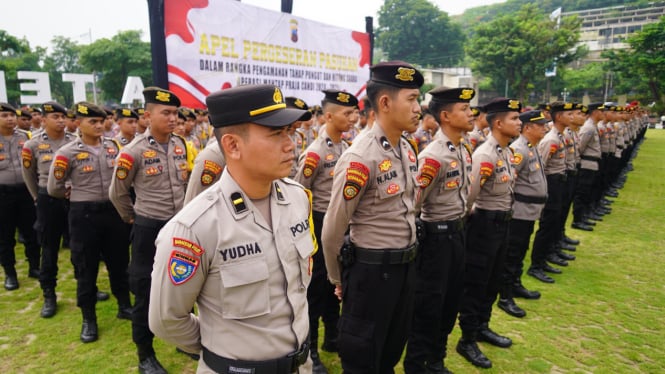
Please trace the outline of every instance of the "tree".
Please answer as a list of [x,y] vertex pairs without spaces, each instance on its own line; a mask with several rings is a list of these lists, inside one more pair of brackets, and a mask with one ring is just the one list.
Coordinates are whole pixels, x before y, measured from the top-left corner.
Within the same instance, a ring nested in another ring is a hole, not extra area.
[[558,71],[562,77],[562,84],[570,93],[571,97],[577,101],[581,101],[584,95],[589,95],[592,101],[599,101],[603,98],[605,86],[605,78],[606,72],[604,63],[596,62],[592,62],[578,69],[570,69],[559,67]]
[[628,42],[633,50],[628,53],[634,68],[633,72],[646,78],[654,102],[662,102],[661,96],[663,92],[662,82],[665,82],[665,17],[661,17],[660,22],[645,26],[642,30],[629,38]]
[[[529,87],[542,80],[545,70],[556,57],[559,64],[565,64],[580,57],[587,49],[574,47],[579,38],[580,23],[577,17],[564,17],[559,27],[544,14],[536,4],[524,5],[516,14],[510,14],[480,25],[474,30],[474,34],[467,46],[467,53],[473,59],[472,68],[482,75],[488,76],[498,85],[504,85],[507,80],[511,92],[516,92],[519,99],[524,102]],[[504,91],[500,87],[496,87],[499,92]]]
[[19,86],[20,82],[17,76],[17,71],[41,71],[39,64],[46,52],[44,48],[38,47],[35,52],[31,50],[28,42],[24,39],[19,39],[9,34],[4,30],[0,30],[0,70],[5,72],[5,76],[8,101],[15,105],[19,104],[20,95]]
[[51,40],[53,52],[44,59],[44,70],[49,72],[51,90],[53,99],[65,105],[69,105],[73,104],[73,94],[71,84],[62,80],[62,73],[83,73],[83,70],[79,63],[79,56],[82,47],[68,38],[61,36],[56,36]]
[[98,86],[102,91],[102,98],[107,101],[118,102],[121,98],[127,76],[139,76],[148,85],[152,83],[151,56],[150,43],[141,41],[141,30],[130,30],[121,32],[109,39],[100,39],[89,45],[83,47],[80,56],[80,63],[86,70],[99,73],[101,77],[98,81]]
[[455,66],[463,57],[463,49],[464,37],[459,25],[451,22],[447,14],[426,0],[386,0],[379,11],[379,27],[376,32],[378,46],[392,59],[404,60],[417,65],[435,67],[446,67]]

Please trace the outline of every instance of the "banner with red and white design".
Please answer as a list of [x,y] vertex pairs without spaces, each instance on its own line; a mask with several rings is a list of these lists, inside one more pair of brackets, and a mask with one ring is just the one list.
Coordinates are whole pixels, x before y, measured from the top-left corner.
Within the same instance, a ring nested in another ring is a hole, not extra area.
[[164,18],[169,89],[179,96],[184,107],[204,108],[206,95],[221,89],[249,84],[274,84],[281,88],[285,96],[294,96],[304,100],[309,106],[319,104],[323,96],[322,90],[332,88],[346,91],[360,97],[364,95],[365,83],[369,79],[370,53],[369,34],[345,29],[293,16],[248,5],[232,0],[164,0]]

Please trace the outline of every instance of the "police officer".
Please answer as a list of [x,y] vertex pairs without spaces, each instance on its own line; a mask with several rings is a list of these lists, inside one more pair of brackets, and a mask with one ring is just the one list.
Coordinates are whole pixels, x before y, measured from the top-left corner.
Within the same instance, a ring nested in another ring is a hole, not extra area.
[[432,142],[437,131],[439,127],[437,121],[432,113],[431,114],[428,107],[421,107],[422,118],[418,128],[414,134],[413,132],[413,139],[415,140],[419,154]]
[[487,114],[485,110],[484,106],[475,106],[472,110],[476,118],[474,122],[474,130],[467,132],[468,141],[472,148],[472,151],[481,145],[486,141],[485,129],[487,129],[489,125],[486,116]]
[[35,219],[35,210],[34,203],[23,180],[21,170],[21,151],[24,145],[30,138],[30,133],[16,128],[17,110],[7,103],[0,103],[0,259],[0,263],[3,267],[5,272],[4,288],[10,291],[18,288],[19,284],[15,267],[15,236],[17,228],[22,237],[26,256],[29,263],[29,277],[39,278],[40,249],[33,226]]
[[539,218],[547,198],[547,183],[537,145],[547,132],[545,126],[549,121],[540,110],[533,110],[519,114],[522,125],[521,136],[510,144],[513,151],[514,166],[517,176],[514,189],[513,216],[509,225],[510,234],[503,275],[503,280],[498,307],[510,315],[521,318],[527,313],[515,303],[514,297],[520,297],[528,299],[538,299],[542,295],[537,291],[530,291],[523,286],[521,280],[523,269],[523,261],[529,247],[530,239],[534,229],[535,221]]
[[[356,97],[351,94],[342,91],[329,89],[324,91],[325,96],[321,103],[322,110],[326,119],[326,124],[319,136],[302,154],[298,163],[298,171],[294,179],[312,192],[313,198],[313,219],[316,238],[320,242],[323,222],[330,200],[335,166],[340,156],[350,145],[342,139],[342,134],[350,129],[354,124],[352,116],[358,101]],[[339,302],[334,293],[334,286],[328,281],[323,252],[319,250],[313,257],[313,264],[312,281],[308,289],[308,295],[310,326],[311,354],[315,373],[327,373],[326,368],[322,364],[318,355],[318,336],[319,318],[323,319],[325,329],[324,341],[321,349],[332,352],[337,352],[337,343],[339,312]]]
[[578,222],[583,221],[586,216],[592,219],[601,218],[596,212],[596,203],[599,199],[600,195],[600,186],[598,174],[602,155],[601,151],[600,138],[597,125],[603,117],[603,113],[604,107],[602,103],[592,103],[587,106],[588,110],[589,116],[579,131],[579,135],[578,152],[580,153],[581,161],[573,208],[574,221]]
[[138,114],[139,118],[137,121],[137,134],[143,134],[147,129],[149,125],[149,120],[146,118],[145,113],[145,108],[139,107],[132,109]]
[[97,289],[96,285],[100,258],[103,257],[107,265],[112,291],[118,302],[118,318],[130,319],[131,311],[127,273],[127,265],[129,261],[129,225],[123,222],[108,198],[108,190],[113,174],[114,161],[120,150],[120,145],[112,139],[103,137],[103,122],[106,115],[104,110],[96,105],[85,102],[80,102],[75,105],[75,114],[80,136],[57,151],[49,173],[47,190],[49,194],[56,198],[64,198],[69,187],[69,216],[71,259],[74,266],[77,283],[77,304],[81,310],[83,319],[80,340],[85,343],[97,341],[98,333],[95,307],[97,300]]
[[31,128],[31,126],[30,122],[32,117],[30,114],[29,110],[19,109],[16,110],[17,122],[17,128],[24,131],[29,132],[30,132]]
[[[311,117],[309,120],[301,122],[301,125],[296,131],[300,132],[303,143],[303,146],[305,149],[311,145],[314,141],[318,135],[318,131],[313,128],[313,120]],[[310,111],[309,106],[302,100],[298,98],[294,97],[286,97],[285,101],[288,107],[290,107]]]
[[[187,167],[187,147],[184,138],[173,134],[177,117],[177,109],[180,105],[180,99],[172,92],[156,87],[148,87],[143,92],[146,104],[145,115],[150,121],[149,129],[123,148],[117,159],[114,174],[109,191],[109,197],[123,220],[132,225],[131,256],[129,271],[130,289],[135,296],[135,304],[132,314],[132,338],[137,347],[139,362],[139,373],[165,373],[164,369],[156,358],[152,343],[154,336],[148,326],[148,306],[150,290],[150,279],[155,251],[155,240],[160,229],[182,208],[188,175]],[[133,205],[129,188],[133,185],[136,195],[136,201]]]
[[54,291],[57,284],[58,260],[58,254],[67,220],[64,199],[51,197],[47,192],[47,185],[49,170],[56,151],[75,138],[71,135],[65,133],[65,117],[68,110],[63,106],[55,102],[47,102],[42,105],[45,125],[43,131],[25,143],[22,152],[22,159],[23,165],[22,174],[26,185],[34,201],[36,201],[37,219],[35,225],[40,244],[42,248],[41,259],[41,266],[39,278],[44,298],[44,303],[40,313],[42,317],[47,318],[52,317],[56,312],[57,299]]
[[41,109],[37,107],[31,107],[27,108],[31,115],[31,128],[30,130],[33,136],[35,136],[39,133],[43,131],[44,119],[44,115]]
[[509,140],[519,135],[520,127],[519,112],[522,106],[518,100],[498,98],[485,105],[490,131],[487,141],[477,148],[473,155],[472,182],[468,199],[468,206],[473,207],[468,221],[464,286],[459,319],[462,335],[456,347],[457,352],[474,365],[483,368],[491,367],[491,362],[480,350],[476,342],[487,342],[498,347],[505,348],[512,346],[512,340],[498,334],[489,328],[492,307],[497,297],[507,249],[509,230],[509,223],[512,213],[514,175],[512,153],[508,145]]
[[[165,226],[158,237],[152,281],[149,319],[151,328],[156,335],[188,352],[202,354],[197,372],[275,374],[311,372],[311,363],[303,366],[308,356],[308,327],[306,290],[311,278],[310,256],[317,250],[312,231],[310,199],[302,186],[285,178],[291,169],[293,144],[288,134],[289,125],[312,115],[305,111],[286,107],[280,89],[271,85],[237,87],[213,93],[206,98],[215,135],[221,144],[227,163],[219,182],[193,200]],[[195,302],[198,306],[199,316],[190,313]]]
[[472,129],[473,116],[469,101],[476,95],[472,88],[458,88],[438,87],[429,92],[432,96],[428,109],[440,125],[439,134],[418,157],[419,161],[418,180],[421,188],[419,202],[421,212],[420,217],[424,224],[426,234],[416,261],[416,280],[414,317],[404,362],[405,373],[446,373],[443,363],[446,354],[447,341],[456,321],[463,285],[463,275],[465,251],[465,235],[464,222],[466,214],[466,201],[472,164],[470,150],[461,143],[463,133]]
[[562,133],[570,124],[573,120],[574,103],[554,102],[550,106],[551,117],[553,121],[552,128],[543,138],[539,144],[538,149],[546,175],[548,196],[539,221],[539,228],[536,233],[532,250],[531,263],[528,274],[545,283],[554,283],[554,279],[544,273],[546,272],[558,274],[562,271],[551,266],[546,262],[555,256],[554,252],[559,242],[561,232],[559,224],[562,211],[564,187],[567,178],[565,161],[566,151]]
[[[335,293],[343,300],[338,347],[344,372],[384,373],[391,372],[400,359],[406,340],[411,319],[415,276],[413,263],[417,250],[415,215],[415,204],[417,164],[416,151],[401,135],[403,131],[414,132],[420,119],[419,90],[423,83],[423,75],[411,65],[400,61],[378,63],[370,68],[370,79],[367,85],[367,94],[376,113],[376,123],[370,130],[366,130],[339,159],[334,171],[332,192],[322,231],[322,241],[329,280],[336,285]],[[348,227],[351,242],[346,245],[343,254],[344,264],[341,269],[337,259]]]
[[[299,159],[301,154],[303,153],[307,146],[305,136],[303,132],[299,131],[305,121],[297,121],[290,129],[291,133],[290,136],[295,145],[293,152],[294,152],[294,159],[297,160]],[[298,98],[294,97],[285,97],[284,100],[288,108],[293,108],[302,110],[307,107],[304,101]],[[297,168],[298,166],[297,162],[293,162],[292,169],[289,175],[290,178],[294,178],[297,172]]]
[[211,141],[195,158],[193,167],[187,187],[184,200],[184,204],[186,204],[199,194],[208,188],[213,184],[218,181],[226,164],[224,156],[217,141]]
[[131,109],[127,108],[120,108],[115,110],[115,118],[117,123],[119,127],[119,133],[113,138],[123,147],[127,145],[133,140],[137,133],[137,121],[139,120],[139,116],[137,112]]

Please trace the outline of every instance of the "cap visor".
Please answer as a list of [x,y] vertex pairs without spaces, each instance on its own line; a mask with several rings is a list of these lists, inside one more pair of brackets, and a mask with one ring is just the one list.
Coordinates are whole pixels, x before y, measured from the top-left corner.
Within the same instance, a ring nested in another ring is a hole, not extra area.
[[289,125],[297,121],[306,121],[313,117],[311,113],[305,110],[286,108],[281,110],[275,111],[251,120],[252,123],[254,123],[265,126],[274,127],[281,127]]

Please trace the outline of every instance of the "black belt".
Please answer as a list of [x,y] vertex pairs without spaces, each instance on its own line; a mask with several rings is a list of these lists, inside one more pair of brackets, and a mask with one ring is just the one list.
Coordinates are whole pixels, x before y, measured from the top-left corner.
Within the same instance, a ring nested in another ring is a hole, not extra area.
[[459,232],[464,230],[464,224],[465,220],[462,218],[456,220],[442,221],[429,222],[423,221],[426,229],[427,233],[437,234],[446,233],[452,233]]
[[576,169],[574,170],[566,170],[567,177],[568,176],[577,176],[578,172],[578,170]]
[[134,220],[134,224],[141,226],[142,226],[155,229],[160,228],[160,229],[168,222],[168,218],[167,220],[159,220],[146,217],[138,215],[137,214]]
[[595,161],[597,162],[601,160],[601,158],[600,157],[586,156],[582,155],[581,158],[583,160],[591,161]]
[[529,196],[518,193],[514,193],[514,196],[515,200],[521,202],[531,204],[543,204],[547,202],[547,196]]
[[403,264],[410,263],[415,259],[417,252],[417,242],[408,247],[400,249],[367,249],[354,246],[355,251],[355,260],[360,263],[374,265],[387,264],[385,265]]
[[0,185],[0,192],[9,193],[26,191],[27,187],[23,184],[19,184],[17,185]]
[[512,210],[506,211],[500,211],[490,210],[475,208],[473,213],[484,217],[490,220],[502,222],[506,222],[512,220]]
[[48,195],[48,192],[46,187],[38,187],[38,194],[41,194]]
[[207,366],[216,372],[222,374],[241,374],[245,373],[260,374],[290,374],[296,372],[299,366],[305,363],[309,355],[309,338],[305,341],[299,350],[281,358],[261,361],[250,361],[229,359],[218,355],[212,352],[205,347],[202,346],[203,360]]
[[113,205],[110,201],[88,202],[70,202],[70,209],[79,209],[86,210],[91,212],[95,212],[106,211],[115,209]]

